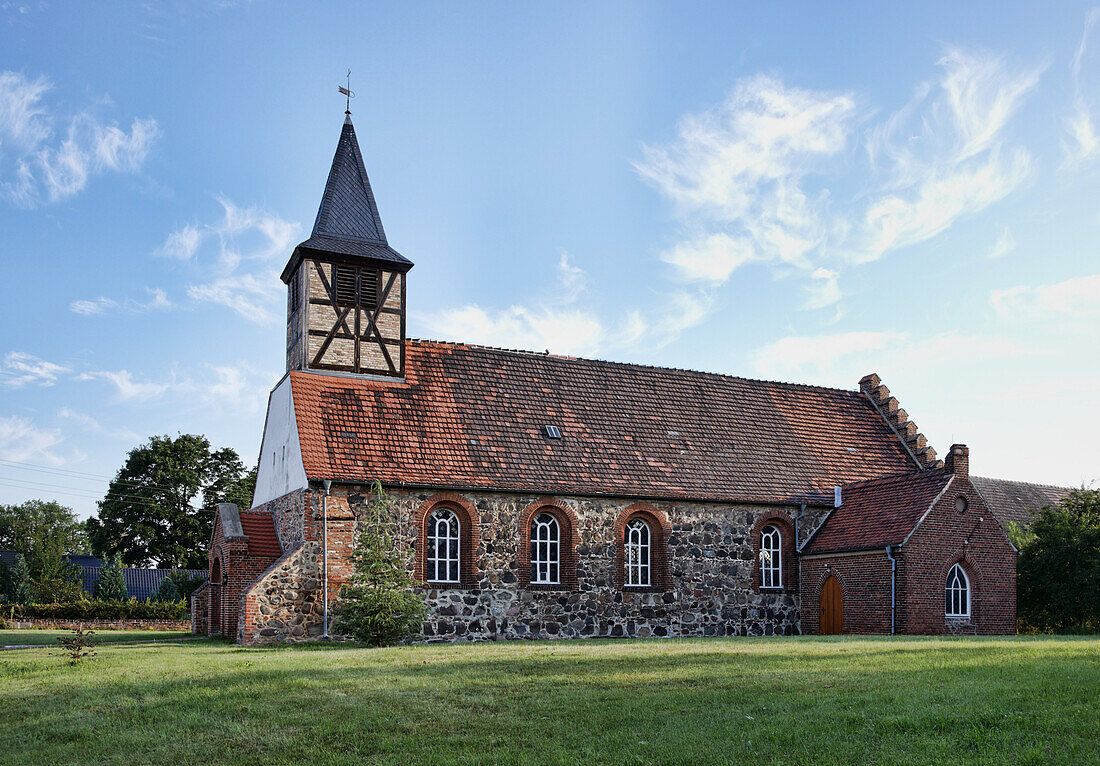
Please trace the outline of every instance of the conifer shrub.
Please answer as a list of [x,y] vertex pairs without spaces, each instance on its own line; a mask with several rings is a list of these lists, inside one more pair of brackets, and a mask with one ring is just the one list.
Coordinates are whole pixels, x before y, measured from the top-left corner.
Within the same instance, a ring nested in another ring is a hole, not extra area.
[[395,550],[392,532],[392,501],[376,481],[361,519],[355,547],[350,557],[354,573],[339,591],[335,611],[335,630],[372,646],[389,645],[417,636],[428,611],[423,599],[415,590],[420,584],[409,573],[402,553]]
[[94,597],[99,600],[108,601],[124,601],[128,599],[128,594],[125,583],[120,555],[116,553],[107,560],[100,571],[100,576],[94,590]]

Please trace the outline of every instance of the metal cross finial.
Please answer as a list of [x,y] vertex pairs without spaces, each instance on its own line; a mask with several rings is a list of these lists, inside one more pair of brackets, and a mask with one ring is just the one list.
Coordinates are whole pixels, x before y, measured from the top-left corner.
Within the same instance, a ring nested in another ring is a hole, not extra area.
[[350,90],[350,78],[351,70],[349,69],[347,73],[347,81],[348,85],[347,88],[341,86],[337,87],[340,93],[346,96],[346,109],[345,114],[350,116],[350,98],[355,96],[354,92]]

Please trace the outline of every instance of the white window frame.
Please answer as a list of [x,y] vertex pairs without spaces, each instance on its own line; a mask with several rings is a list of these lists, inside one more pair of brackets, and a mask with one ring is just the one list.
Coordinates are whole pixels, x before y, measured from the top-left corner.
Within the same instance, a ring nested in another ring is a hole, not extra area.
[[554,585],[561,583],[561,563],[560,550],[561,526],[556,518],[548,512],[541,512],[532,519],[530,530],[530,580],[531,584]]
[[651,562],[652,548],[651,544],[652,532],[649,524],[643,518],[634,518],[627,523],[624,530],[624,585],[628,587],[648,587],[651,583]]
[[771,524],[761,529],[759,558],[760,562],[760,581],[761,587],[776,588],[783,588],[782,567],[782,533],[778,526]]
[[971,584],[965,569],[957,562],[949,571],[945,583],[945,617],[952,619],[966,619],[971,617]]
[[[428,549],[425,553],[425,576],[427,581],[443,583],[459,583],[461,578],[461,522],[457,514],[449,508],[440,508],[433,511],[428,517],[427,540]],[[444,527],[443,534],[440,534],[440,527]],[[445,577],[439,577],[441,570]],[[453,556],[451,545],[454,541]],[[451,578],[452,564],[454,573]]]

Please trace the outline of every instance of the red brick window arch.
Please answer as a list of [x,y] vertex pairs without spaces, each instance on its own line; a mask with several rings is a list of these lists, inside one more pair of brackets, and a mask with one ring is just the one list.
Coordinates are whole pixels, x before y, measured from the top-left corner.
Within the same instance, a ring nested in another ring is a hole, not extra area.
[[628,507],[619,515],[615,525],[616,547],[616,586],[627,590],[660,591],[670,589],[670,580],[667,544],[672,531],[666,513],[645,504],[636,504]]
[[475,508],[463,497],[450,493],[443,493],[429,498],[422,503],[415,515],[417,529],[416,578],[430,586],[439,588],[472,587],[476,584],[476,559],[479,536],[479,518]]
[[519,521],[520,540],[517,562],[519,568],[518,579],[524,588],[551,590],[575,590],[577,586],[577,561],[578,527],[576,514],[568,504],[554,499],[543,499],[530,504],[521,515]]
[[787,515],[779,511],[766,514],[757,520],[752,529],[751,540],[753,559],[752,579],[754,589],[758,591],[792,591],[798,588],[797,579],[796,550],[792,523]]

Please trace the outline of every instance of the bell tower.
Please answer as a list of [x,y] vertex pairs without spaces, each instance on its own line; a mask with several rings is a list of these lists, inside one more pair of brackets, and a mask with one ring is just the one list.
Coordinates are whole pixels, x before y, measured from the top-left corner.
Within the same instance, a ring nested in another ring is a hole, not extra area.
[[405,305],[406,274],[414,264],[389,246],[369,182],[350,114],[346,116],[311,236],[296,247],[280,277],[288,287],[287,326],[287,370],[320,370],[394,377],[404,377]]

